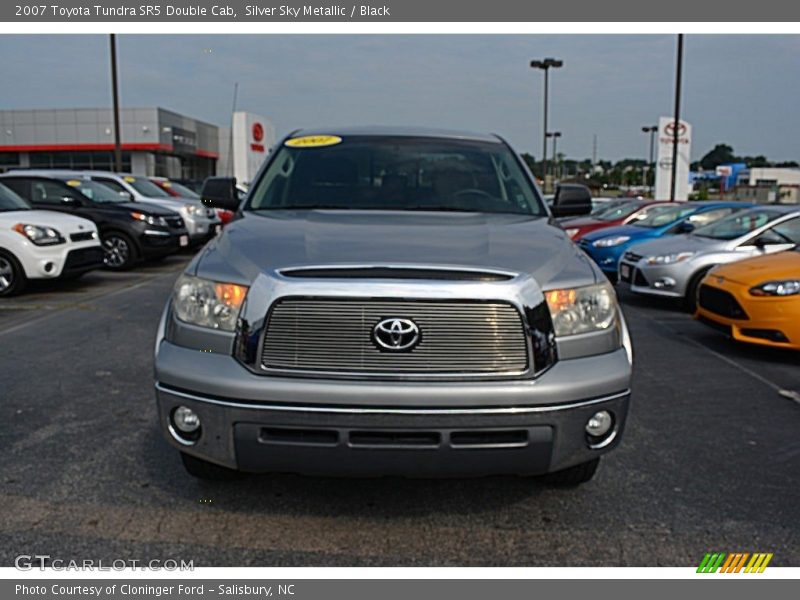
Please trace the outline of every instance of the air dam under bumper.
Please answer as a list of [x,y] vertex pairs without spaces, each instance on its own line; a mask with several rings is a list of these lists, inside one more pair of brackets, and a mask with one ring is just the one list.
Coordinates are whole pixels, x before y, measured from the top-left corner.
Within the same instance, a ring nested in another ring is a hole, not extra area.
[[[504,382],[369,382],[316,380],[254,376],[261,387],[257,398],[247,383],[249,373],[230,357],[183,349],[164,341],[160,344],[156,361],[158,380],[156,387],[161,426],[169,441],[181,451],[218,464],[248,472],[291,472],[311,475],[453,477],[499,474],[537,475],[562,469],[589,460],[616,447],[624,428],[630,395],[626,388],[598,396],[585,393],[586,372],[605,371],[606,380],[594,382],[599,390],[614,383],[616,372],[625,383],[628,365],[624,350],[587,358],[561,361],[537,380]],[[187,406],[200,416],[202,434],[195,444],[186,445],[170,433],[170,416],[177,406]],[[591,447],[584,429],[588,418],[601,409],[613,413],[615,422],[613,434],[599,447]],[[223,363],[238,371],[239,386],[220,372],[203,365],[206,361]],[[191,374],[181,370],[187,364],[176,356],[195,362]],[[179,383],[196,378],[193,392]],[[222,387],[230,383],[224,395],[213,395],[212,389]],[[575,379],[575,369],[584,371],[584,377]],[[206,377],[217,385],[203,386]],[[414,404],[401,402],[405,394]],[[566,399],[577,392],[583,398]],[[419,406],[423,398],[431,408]]]

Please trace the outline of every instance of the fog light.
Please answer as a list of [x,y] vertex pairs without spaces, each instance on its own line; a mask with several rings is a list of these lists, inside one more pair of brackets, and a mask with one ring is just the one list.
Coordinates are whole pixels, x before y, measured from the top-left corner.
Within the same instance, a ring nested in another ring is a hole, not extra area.
[[653,287],[658,289],[671,288],[675,286],[677,282],[673,278],[667,277],[663,277],[654,282]]
[[200,418],[196,413],[189,408],[184,406],[180,406],[174,410],[172,418],[175,426],[178,430],[184,433],[189,434],[196,432],[200,426]]
[[53,269],[54,268],[54,264],[52,262],[48,262],[44,265],[44,269],[46,273],[50,273]]
[[611,429],[613,425],[613,416],[607,411],[599,411],[592,416],[587,422],[585,428],[586,433],[595,438],[599,438],[605,436]]

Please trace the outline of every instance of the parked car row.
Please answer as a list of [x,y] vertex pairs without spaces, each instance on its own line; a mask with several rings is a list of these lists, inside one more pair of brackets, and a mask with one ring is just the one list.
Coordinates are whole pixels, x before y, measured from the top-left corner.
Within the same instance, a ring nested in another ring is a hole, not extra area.
[[637,200],[603,209],[585,218],[563,220],[561,225],[612,281],[638,295],[679,300],[697,319],[737,340],[778,347],[800,349],[800,207],[791,205],[755,205],[739,202],[689,202],[681,203],[645,202]]
[[203,205],[198,195],[191,191],[163,179],[152,180],[132,175],[98,171],[37,170],[16,170],[0,175],[0,208],[3,227],[0,236],[0,296],[21,292],[28,279],[76,277],[90,270],[103,267],[114,270],[127,270],[142,260],[161,258],[191,245],[201,245],[219,233],[223,223],[216,211]]

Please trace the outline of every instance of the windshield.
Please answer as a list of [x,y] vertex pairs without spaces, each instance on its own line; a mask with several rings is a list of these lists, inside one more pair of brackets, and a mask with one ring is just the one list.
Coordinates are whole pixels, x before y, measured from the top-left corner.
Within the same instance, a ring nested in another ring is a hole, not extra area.
[[143,178],[129,176],[125,176],[123,180],[133,187],[140,195],[150,198],[172,198],[169,194],[158,186],[147,179]]
[[104,185],[91,180],[77,179],[62,179],[66,184],[79,192],[84,196],[97,203],[123,203],[129,201],[129,199],[115,192],[110,188]]
[[27,204],[25,200],[18,195],[9,188],[4,185],[0,184],[0,212],[16,211],[25,210],[30,210],[31,207]]
[[633,225],[638,227],[655,228],[662,227],[691,214],[696,212],[697,208],[693,206],[677,206],[662,205],[651,208],[644,217],[634,222]]
[[609,221],[623,219],[629,216],[641,208],[641,203],[637,201],[627,201],[611,207],[607,210],[595,215],[598,220]]
[[630,202],[626,200],[613,200],[611,201],[603,201],[599,202],[593,201],[593,209],[589,216],[597,218],[600,215],[612,210]]
[[738,238],[765,225],[783,213],[762,209],[755,209],[755,210],[737,213],[717,221],[709,225],[698,228],[692,232],[692,235],[716,239],[729,240]]
[[168,188],[173,191],[178,195],[184,198],[195,199],[200,199],[199,194],[185,186],[179,183],[171,181],[164,181],[159,185],[164,188]]
[[504,144],[453,139],[369,136],[354,136],[323,147],[281,147],[250,197],[248,210],[293,209],[414,210],[507,213],[544,216],[546,212],[538,195],[515,156]]

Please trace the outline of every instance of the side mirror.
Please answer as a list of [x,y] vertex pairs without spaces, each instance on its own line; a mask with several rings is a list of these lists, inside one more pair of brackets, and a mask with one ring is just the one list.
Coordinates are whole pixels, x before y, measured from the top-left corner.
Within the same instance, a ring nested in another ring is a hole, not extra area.
[[551,209],[554,217],[561,217],[580,216],[589,214],[592,209],[592,199],[590,190],[586,186],[579,184],[561,184],[557,186]]
[[688,221],[680,222],[676,228],[675,232],[679,234],[683,234],[690,233],[695,230],[695,225]]
[[236,187],[236,179],[225,177],[209,177],[204,182],[200,194],[203,204],[210,207],[232,211],[237,211],[240,204],[238,191]]
[[124,191],[120,191],[117,193],[128,201],[132,201],[133,197],[131,193],[123,190]]

